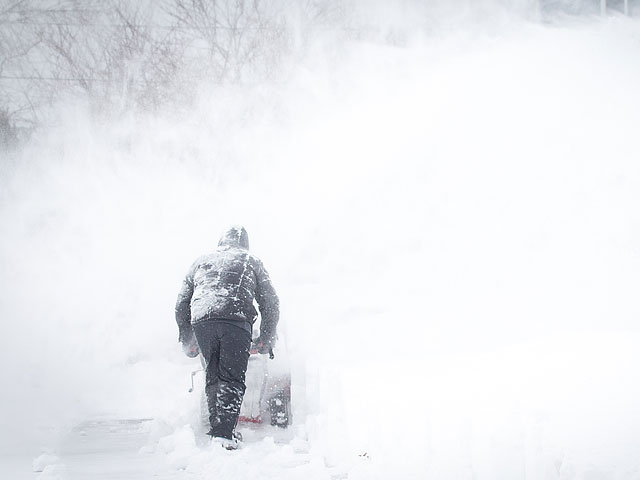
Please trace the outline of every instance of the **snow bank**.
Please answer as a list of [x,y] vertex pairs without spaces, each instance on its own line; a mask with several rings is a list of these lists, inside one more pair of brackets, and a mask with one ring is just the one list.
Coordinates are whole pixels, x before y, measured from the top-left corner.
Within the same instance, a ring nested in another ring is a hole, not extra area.
[[32,466],[34,472],[42,472],[48,467],[60,464],[60,458],[54,454],[50,453],[44,453],[39,456],[33,460],[33,464]]
[[198,453],[193,430],[191,426],[187,425],[180,429],[170,435],[161,438],[158,444],[160,451],[166,454],[171,465],[178,469],[185,469],[189,463],[192,457]]
[[36,477],[40,480],[65,480],[67,477],[67,471],[65,466],[61,464],[54,465],[49,465],[45,467],[43,471]]
[[283,432],[274,427],[272,436],[267,432],[242,429],[246,440],[237,451],[227,451],[218,443],[200,440],[197,447],[192,427],[186,426],[177,430],[173,434],[160,438],[157,444],[157,450],[167,455],[174,468],[183,470],[197,478],[207,479],[220,478],[234,478],[245,475],[251,478],[281,478],[285,474],[287,478],[300,479],[332,479],[331,472],[321,455],[309,452],[309,445],[305,438],[304,428],[299,428],[295,436],[283,439]]
[[65,464],[61,462],[60,458],[56,455],[52,453],[47,453],[45,452],[33,460],[32,468],[34,472],[38,473],[37,478],[43,480],[65,480],[67,477],[67,469]]

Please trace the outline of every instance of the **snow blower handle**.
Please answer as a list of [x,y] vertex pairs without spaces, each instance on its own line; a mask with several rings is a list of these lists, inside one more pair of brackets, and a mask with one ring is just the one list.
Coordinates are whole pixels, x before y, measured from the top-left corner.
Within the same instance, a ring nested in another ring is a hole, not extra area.
[[275,358],[271,344],[266,344],[262,341],[260,337],[258,337],[252,341],[251,349],[251,353],[265,354],[269,354],[269,359],[273,359]]
[[193,392],[194,388],[194,376],[198,373],[203,371],[203,369],[199,369],[191,372],[191,386],[188,391],[189,393]]

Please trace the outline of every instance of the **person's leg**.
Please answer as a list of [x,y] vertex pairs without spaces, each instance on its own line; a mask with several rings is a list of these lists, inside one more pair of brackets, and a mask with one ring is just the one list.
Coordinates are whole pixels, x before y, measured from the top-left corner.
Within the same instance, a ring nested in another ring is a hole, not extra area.
[[239,327],[224,323],[220,323],[220,349],[218,367],[218,388],[216,410],[220,422],[212,428],[213,436],[231,439],[235,427],[237,423],[243,397],[246,387],[244,382],[250,354],[251,338],[250,333]]
[[194,331],[198,345],[205,361],[206,377],[205,391],[206,395],[209,414],[209,420],[211,427],[210,435],[214,428],[220,422],[216,408],[219,385],[218,371],[219,367],[220,343],[219,333],[215,322],[207,322],[203,322],[194,326]]

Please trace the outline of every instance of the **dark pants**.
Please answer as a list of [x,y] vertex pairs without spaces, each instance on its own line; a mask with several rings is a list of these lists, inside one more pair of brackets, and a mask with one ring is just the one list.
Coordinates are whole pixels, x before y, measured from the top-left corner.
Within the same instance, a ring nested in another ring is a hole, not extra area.
[[231,439],[233,431],[237,423],[245,388],[245,374],[247,369],[251,343],[251,334],[241,327],[219,321],[211,320],[194,325],[194,332],[201,352],[204,357],[206,366],[206,385],[205,390],[207,398],[211,428],[209,434],[215,437],[220,437]]

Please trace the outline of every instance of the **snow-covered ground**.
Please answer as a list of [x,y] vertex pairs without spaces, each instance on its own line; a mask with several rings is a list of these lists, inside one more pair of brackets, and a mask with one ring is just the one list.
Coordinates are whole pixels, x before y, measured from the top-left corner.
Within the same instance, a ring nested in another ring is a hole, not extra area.
[[[180,478],[517,479],[640,479],[640,329],[640,209],[640,22],[613,16],[607,19],[565,19],[548,25],[511,19],[480,28],[452,28],[431,36],[407,31],[401,43],[318,39],[316,49],[281,83],[210,91],[191,114],[168,118],[130,118],[112,126],[89,121],[81,108],[67,107],[57,124],[35,138],[22,153],[2,160],[0,246],[2,303],[0,475],[4,478]],[[253,251],[264,260],[282,300],[282,324],[292,363],[294,423],[289,430],[246,431],[245,448],[231,453],[207,444],[198,422],[198,395],[188,394],[189,375],[198,363],[181,355],[172,310],[182,277],[195,257],[213,248],[221,231],[231,222],[247,226]]]

